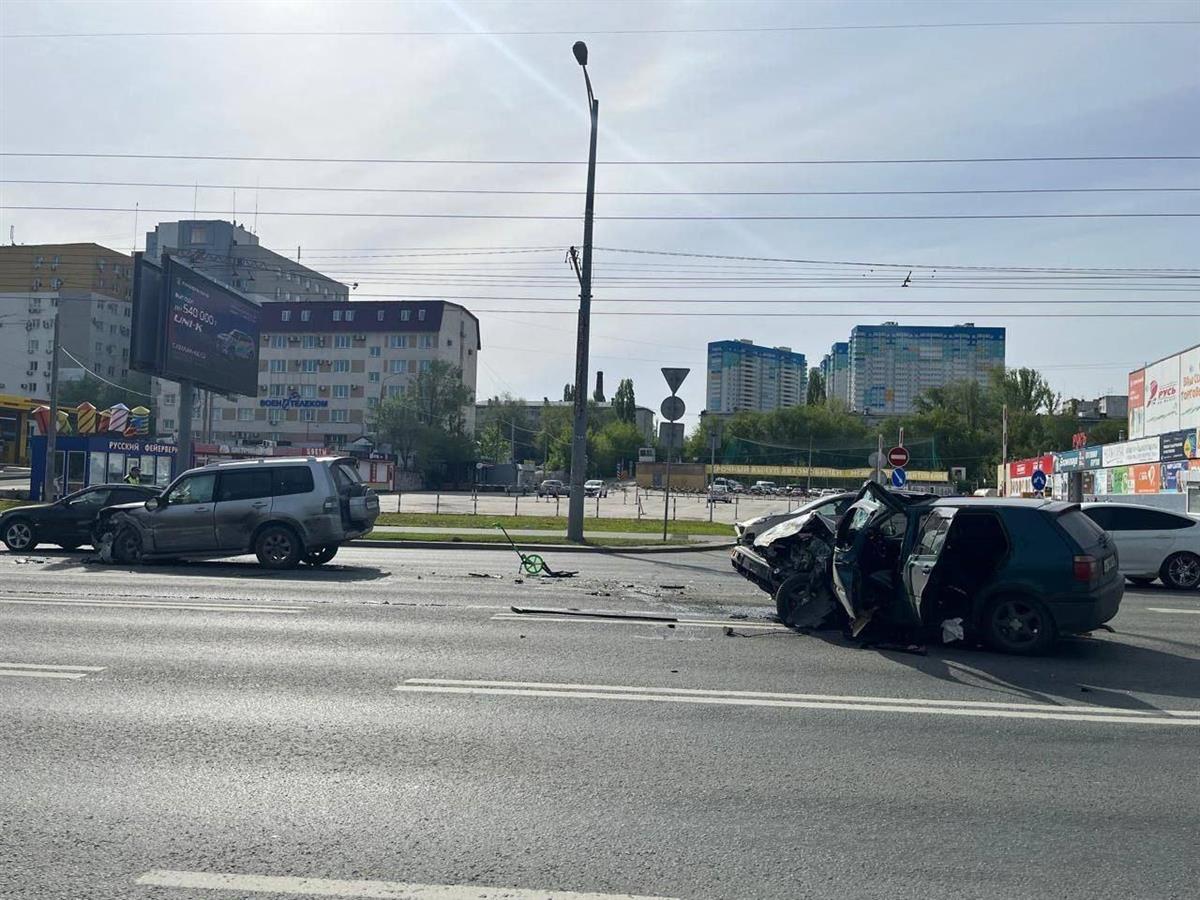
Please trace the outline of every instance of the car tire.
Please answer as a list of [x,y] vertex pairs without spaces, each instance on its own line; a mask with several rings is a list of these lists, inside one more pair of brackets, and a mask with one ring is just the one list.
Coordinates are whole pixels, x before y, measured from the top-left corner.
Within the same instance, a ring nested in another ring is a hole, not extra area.
[[1141,587],[1149,585],[1157,579],[1153,576],[1127,576],[1127,580],[1133,585]]
[[1175,590],[1195,590],[1200,587],[1200,556],[1190,552],[1185,551],[1172,554],[1164,561],[1159,575],[1164,585]]
[[1010,654],[1027,656],[1038,655],[1045,652],[1055,643],[1057,636],[1054,620],[1047,607],[1038,599],[1023,595],[1005,595],[993,599],[985,608],[982,619],[982,632],[985,642],[994,650]]
[[141,561],[143,553],[143,542],[140,534],[133,525],[123,525],[117,529],[113,537],[111,548],[111,555],[114,562],[122,564],[135,564]]
[[264,528],[258,535],[255,541],[255,553],[261,565],[265,568],[276,570],[285,570],[294,569],[299,563],[303,554],[303,547],[299,538],[292,529],[282,525],[271,525]]
[[307,565],[315,567],[323,565],[333,559],[339,550],[339,545],[335,544],[329,544],[306,552],[301,560]]
[[10,551],[17,552],[28,552],[36,548],[38,543],[34,524],[27,519],[21,518],[14,518],[5,524],[3,534],[0,538]]

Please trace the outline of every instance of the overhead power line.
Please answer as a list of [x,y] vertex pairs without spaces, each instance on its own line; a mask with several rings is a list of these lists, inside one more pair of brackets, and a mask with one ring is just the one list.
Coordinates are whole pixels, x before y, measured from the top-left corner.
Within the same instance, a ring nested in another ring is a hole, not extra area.
[[353,30],[331,31],[295,30],[123,31],[93,32],[31,32],[0,35],[12,40],[84,38],[201,37],[314,37],[327,38],[536,36],[602,36],[676,34],[786,33],[809,32],[1019,28],[1038,27],[1168,27],[1198,25],[1200,20],[1172,19],[1119,20],[1097,19],[1093,20],[1028,20],[1006,21],[814,24],[794,25],[783,24],[703,27],[680,27],[601,29],[580,28],[571,30],[549,29],[474,30],[467,29],[405,30]]
[[[597,164],[607,166],[740,166],[957,164],[1041,162],[1181,161],[1200,160],[1199,155],[1070,155],[991,157],[859,158],[829,158],[758,160],[601,160]],[[0,155],[4,157],[220,161],[359,164],[481,165],[562,166],[586,165],[586,160],[441,159],[419,158],[366,158],[174,154],[139,154],[127,153],[2,151]]]
[[[1200,212],[1072,213],[966,214],[874,215],[608,215],[596,216],[596,220],[617,221],[894,221],[1083,219],[1199,218]],[[255,215],[288,217],[366,218],[450,220],[553,221],[582,221],[581,215],[442,213],[353,212],[337,211],[277,211],[257,210]],[[48,206],[35,205],[5,205],[9,210],[130,213],[135,211],[127,207]],[[216,216],[227,214],[222,210],[196,210],[140,207],[140,212],[171,215]]]
[[[269,185],[128,181],[100,181],[45,179],[0,179],[0,184],[55,186],[118,187],[288,192],[318,192],[364,194],[379,193],[383,194],[513,196],[557,196],[580,197],[585,193],[580,190],[521,190],[509,189],[348,187],[316,185]],[[1200,187],[1176,186],[1156,186],[1152,187],[1083,187],[983,189],[905,190],[747,190],[701,191],[630,190],[596,191],[598,196],[696,196],[719,197],[794,196],[928,196],[1116,193],[1200,193]]]

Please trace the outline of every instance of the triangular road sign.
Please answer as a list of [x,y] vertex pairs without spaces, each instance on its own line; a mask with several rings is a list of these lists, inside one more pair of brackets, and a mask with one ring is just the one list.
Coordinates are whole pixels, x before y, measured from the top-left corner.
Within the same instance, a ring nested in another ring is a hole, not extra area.
[[663,367],[661,371],[672,393],[675,394],[691,370],[688,368],[673,368]]

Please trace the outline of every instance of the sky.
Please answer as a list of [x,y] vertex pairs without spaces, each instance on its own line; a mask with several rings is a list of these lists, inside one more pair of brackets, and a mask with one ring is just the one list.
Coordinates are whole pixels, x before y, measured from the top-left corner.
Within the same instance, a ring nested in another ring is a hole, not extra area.
[[[667,392],[659,366],[691,367],[681,392],[692,418],[704,405],[707,342],[740,338],[803,352],[812,366],[858,323],[975,324],[1007,326],[1007,364],[1039,368],[1065,397],[1123,393],[1128,370],[1200,342],[1200,216],[1200,181],[1200,159],[881,163],[846,160],[1200,156],[1200,2],[1159,2],[513,2],[58,2],[0,3],[0,153],[0,167],[0,237],[23,243],[93,241],[128,252],[158,220],[236,217],[269,246],[357,288],[352,297],[453,297],[480,316],[483,347],[477,393],[558,399],[573,376],[578,285],[564,257],[581,241],[588,133],[586,93],[571,44],[587,40],[590,74],[600,105],[591,369],[603,371],[609,395],[622,377],[633,377],[639,403],[655,408]],[[339,162],[88,158],[55,154],[326,158]],[[1150,273],[1026,273],[1020,268],[1145,269]],[[1075,218],[886,218],[887,216],[1068,215]],[[1035,191],[1039,193],[861,193],[887,191]]]

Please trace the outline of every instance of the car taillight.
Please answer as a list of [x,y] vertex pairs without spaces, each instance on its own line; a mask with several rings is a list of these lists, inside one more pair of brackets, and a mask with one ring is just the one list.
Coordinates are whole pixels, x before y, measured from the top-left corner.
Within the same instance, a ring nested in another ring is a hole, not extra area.
[[330,512],[337,509],[338,503],[335,498],[327,497],[323,503],[323,510],[326,512]]
[[1073,557],[1073,571],[1074,579],[1079,582],[1088,583],[1092,582],[1099,574],[1099,562],[1095,557],[1087,555],[1082,555]]

